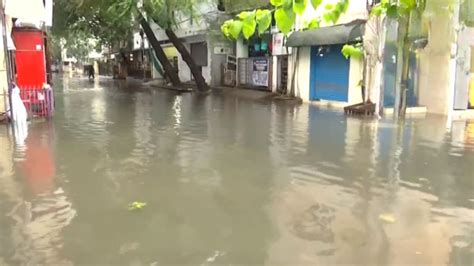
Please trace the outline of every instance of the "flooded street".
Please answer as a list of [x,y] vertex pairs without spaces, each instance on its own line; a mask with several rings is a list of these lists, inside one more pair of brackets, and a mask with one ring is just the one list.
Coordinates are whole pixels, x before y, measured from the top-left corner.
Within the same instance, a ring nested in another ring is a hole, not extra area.
[[[217,91],[211,95],[179,94],[165,90],[141,88],[108,79],[90,81],[56,77],[56,113],[52,122],[30,122],[27,138],[23,141],[9,131],[8,126],[0,125],[0,265],[331,265],[351,264],[366,265],[472,265],[474,257],[474,122],[456,122],[450,132],[446,131],[446,122],[441,116],[407,120],[401,127],[389,120],[374,120],[346,117],[340,112],[322,110],[310,105],[294,105],[279,101],[253,101]],[[140,211],[128,211],[128,205],[133,201],[146,202],[147,206]]]

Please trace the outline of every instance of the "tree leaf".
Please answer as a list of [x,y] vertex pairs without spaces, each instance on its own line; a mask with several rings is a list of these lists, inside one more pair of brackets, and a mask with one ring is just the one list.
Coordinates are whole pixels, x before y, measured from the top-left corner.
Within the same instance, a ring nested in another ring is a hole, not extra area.
[[311,0],[311,3],[313,7],[315,10],[321,5],[322,1],[323,0]]
[[286,35],[290,32],[295,22],[295,18],[296,18],[295,14],[292,9],[290,9],[278,8],[275,12],[275,18],[277,27]]
[[271,5],[276,6],[274,7],[279,7],[286,3],[288,1],[286,0],[270,0]]
[[326,10],[332,10],[333,9],[333,5],[331,4],[326,4],[325,7]]
[[240,13],[236,16],[242,20],[244,20],[249,16],[250,16],[255,12],[245,11]]
[[320,20],[318,19],[314,19],[310,21],[307,27],[308,29],[312,29],[317,28],[320,26]]
[[399,12],[398,8],[396,4],[391,4],[393,5],[390,5],[387,9],[386,13],[388,17],[393,18],[398,18],[399,16]]
[[234,20],[230,26],[229,31],[230,35],[235,39],[239,39],[238,38],[242,30],[243,24],[241,21],[235,20]]
[[373,16],[379,16],[383,13],[386,12],[386,8],[384,12],[384,9],[380,3],[376,5],[371,9],[370,15]]
[[361,59],[363,56],[363,46],[351,45],[345,44],[341,50],[341,52],[346,59],[350,58],[351,57],[358,59]]
[[221,27],[221,31],[227,39],[228,38],[233,38],[232,33],[231,35],[230,30],[234,21],[235,20],[226,20]]
[[333,23],[333,22],[335,19],[333,12],[328,12],[323,15],[323,20],[327,23]]
[[348,9],[349,5],[349,0],[344,0],[340,1],[337,5],[338,7],[338,11],[339,9],[341,13],[345,13]]
[[400,6],[407,9],[411,10],[415,8],[416,6],[416,0],[400,0]]
[[250,14],[247,14],[247,15],[243,21],[242,32],[245,39],[249,39],[255,32],[256,26],[257,24],[255,20],[255,12],[247,12]]
[[259,35],[263,33],[270,27],[272,19],[272,15],[270,10],[262,10],[258,9],[256,12],[256,21]]
[[303,14],[306,8],[307,4],[307,0],[293,0],[293,10],[296,14],[301,15]]

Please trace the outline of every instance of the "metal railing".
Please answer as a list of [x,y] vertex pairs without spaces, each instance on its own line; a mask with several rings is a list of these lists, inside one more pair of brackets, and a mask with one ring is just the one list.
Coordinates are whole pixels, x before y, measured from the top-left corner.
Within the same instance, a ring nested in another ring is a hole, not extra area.
[[20,96],[23,102],[28,113],[28,117],[40,117],[49,118],[53,116],[54,112],[54,96],[52,88],[20,88]]

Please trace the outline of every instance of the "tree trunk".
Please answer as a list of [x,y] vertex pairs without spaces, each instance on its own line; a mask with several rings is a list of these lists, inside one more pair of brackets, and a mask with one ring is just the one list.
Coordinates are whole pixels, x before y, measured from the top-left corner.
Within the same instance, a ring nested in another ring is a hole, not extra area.
[[172,66],[153,32],[150,26],[144,17],[140,12],[139,15],[139,21],[155,53],[163,68],[166,77],[168,77],[171,82],[175,87],[181,84],[178,74],[175,70],[173,66]]
[[405,30],[402,49],[403,49],[402,65],[401,86],[402,87],[401,94],[399,117],[405,117],[406,113],[407,105],[408,83],[410,67],[409,64],[410,52],[410,48],[411,44],[409,38],[409,32],[411,25],[412,12],[410,12],[405,26]]
[[209,87],[202,75],[202,74],[199,68],[194,61],[194,60],[191,56],[191,55],[182,42],[171,29],[166,29],[165,32],[169,39],[181,55],[183,59],[187,64],[190,69],[196,83],[198,91],[205,92],[209,90]]

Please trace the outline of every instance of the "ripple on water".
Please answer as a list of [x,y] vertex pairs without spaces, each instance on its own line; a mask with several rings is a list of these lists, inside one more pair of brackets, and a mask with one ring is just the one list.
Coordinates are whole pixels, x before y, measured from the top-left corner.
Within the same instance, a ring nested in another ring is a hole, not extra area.
[[316,168],[312,167],[304,166],[296,166],[294,167],[290,167],[290,173],[292,180],[296,181],[297,183],[301,182],[302,183],[313,183],[328,184],[339,183],[342,179],[341,177],[325,173]]

